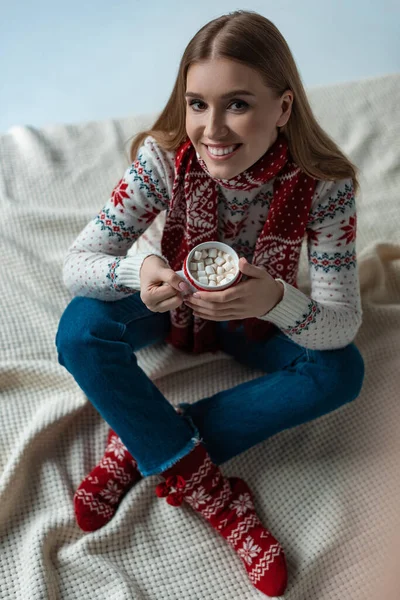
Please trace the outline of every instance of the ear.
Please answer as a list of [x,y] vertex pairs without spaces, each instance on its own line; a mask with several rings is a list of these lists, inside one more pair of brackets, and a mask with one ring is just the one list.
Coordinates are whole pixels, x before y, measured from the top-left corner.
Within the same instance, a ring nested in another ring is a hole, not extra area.
[[281,102],[281,114],[276,124],[277,127],[283,127],[288,121],[291,113],[293,102],[294,96],[292,90],[286,90],[282,95],[280,100]]

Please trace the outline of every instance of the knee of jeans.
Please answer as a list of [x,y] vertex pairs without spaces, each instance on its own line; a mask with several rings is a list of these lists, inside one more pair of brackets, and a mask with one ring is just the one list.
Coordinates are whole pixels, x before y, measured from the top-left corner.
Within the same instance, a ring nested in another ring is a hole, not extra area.
[[[75,297],[66,308],[60,320],[55,341],[58,352],[58,356],[60,364],[65,364],[65,359],[69,357],[76,359],[77,356],[83,356],[83,350],[87,352],[91,342],[98,336],[101,330],[103,336],[107,337],[107,331],[111,323],[107,316],[104,303],[96,299],[83,297]],[[117,324],[117,335],[121,335],[120,326],[116,323],[112,323],[113,332],[110,331],[110,337],[115,336],[115,327]]]
[[324,386],[327,392],[331,394],[342,404],[355,400],[359,395],[361,391],[364,379],[365,369],[364,360],[358,348],[352,343],[344,348],[336,350],[319,352],[315,362],[317,366],[321,368],[321,372],[324,380]]

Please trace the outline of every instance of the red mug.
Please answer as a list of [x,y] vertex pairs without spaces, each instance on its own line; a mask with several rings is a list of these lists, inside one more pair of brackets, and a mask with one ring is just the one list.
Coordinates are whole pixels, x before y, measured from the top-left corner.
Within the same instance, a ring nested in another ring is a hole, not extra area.
[[[192,291],[221,291],[230,287],[238,283],[241,279],[242,274],[239,270],[239,257],[235,251],[229,245],[216,241],[200,243],[190,251],[183,263],[183,269],[177,272],[178,275],[188,283]],[[236,269],[236,274],[228,283],[221,285],[211,286],[198,281],[190,270],[190,265],[193,261],[194,255],[196,251],[208,250],[213,249],[229,254],[232,258],[232,262]]]

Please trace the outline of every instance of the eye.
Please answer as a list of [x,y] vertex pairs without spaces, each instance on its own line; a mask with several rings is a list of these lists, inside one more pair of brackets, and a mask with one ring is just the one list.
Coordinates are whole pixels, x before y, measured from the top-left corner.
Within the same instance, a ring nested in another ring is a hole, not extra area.
[[206,106],[204,102],[200,100],[196,99],[189,101],[189,106],[193,108],[194,111],[198,112],[202,110],[204,110],[205,106]]
[[233,100],[229,105],[229,107],[231,107],[236,104],[236,108],[234,108],[234,112],[242,112],[248,108],[249,106],[246,101],[240,100]]

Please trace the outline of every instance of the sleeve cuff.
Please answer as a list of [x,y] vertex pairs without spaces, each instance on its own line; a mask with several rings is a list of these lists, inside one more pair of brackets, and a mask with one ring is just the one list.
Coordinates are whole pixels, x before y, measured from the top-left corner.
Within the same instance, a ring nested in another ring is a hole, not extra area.
[[271,322],[281,329],[290,329],[299,321],[303,319],[303,315],[309,311],[310,299],[302,292],[293,286],[280,279],[275,279],[284,285],[284,292],[282,300],[272,309],[267,313],[259,318],[263,320]]
[[161,253],[153,252],[147,253],[137,253],[133,255],[129,255],[122,260],[119,265],[117,271],[117,286],[127,287],[140,292],[140,271],[144,260],[149,256],[153,255],[158,256],[164,260],[168,265],[168,261]]

